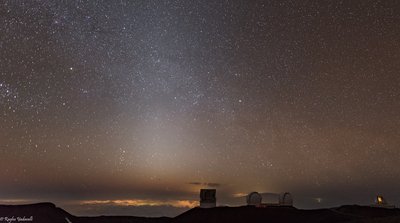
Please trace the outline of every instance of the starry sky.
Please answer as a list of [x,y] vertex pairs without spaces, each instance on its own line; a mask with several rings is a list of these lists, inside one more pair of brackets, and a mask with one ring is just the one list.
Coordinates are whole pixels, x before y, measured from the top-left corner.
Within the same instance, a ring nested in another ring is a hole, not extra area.
[[174,216],[198,204],[199,188],[217,188],[218,205],[245,205],[244,195],[252,191],[267,193],[291,192],[298,208],[329,207],[344,204],[371,204],[377,194],[382,194],[390,203],[400,205],[400,116],[400,2],[395,0],[301,1],[275,0],[255,1],[239,0],[203,1],[187,0],[43,1],[1,0],[0,8],[0,203],[52,202],[77,215],[122,214],[145,216]]

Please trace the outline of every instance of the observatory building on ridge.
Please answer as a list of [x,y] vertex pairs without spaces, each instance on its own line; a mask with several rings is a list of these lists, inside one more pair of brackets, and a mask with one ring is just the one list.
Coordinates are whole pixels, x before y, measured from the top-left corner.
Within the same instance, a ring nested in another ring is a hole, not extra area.
[[[261,194],[257,192],[250,192],[246,197],[246,201],[248,206],[263,207],[271,207],[275,206],[286,207],[292,207],[293,205],[293,199],[291,194],[287,192],[280,194],[264,194],[264,199],[267,201],[263,203],[263,194]],[[267,197],[266,195],[271,195]]]
[[262,196],[257,192],[253,192],[249,193],[246,197],[246,199],[247,205],[251,206],[255,206],[257,207],[261,205],[262,201]]
[[[293,207],[293,199],[291,193],[287,192],[281,194],[271,193],[266,193],[250,192],[246,197],[246,202],[248,206],[261,207],[259,208],[270,207]],[[200,208],[212,208],[216,207],[216,189],[200,189]]]
[[388,202],[382,197],[384,196],[378,195],[375,200],[375,203],[369,206],[373,207],[386,208],[390,209],[394,209],[395,207],[395,205],[392,205],[388,204]]
[[200,192],[200,207],[203,208],[212,208],[216,207],[216,189],[201,189]]

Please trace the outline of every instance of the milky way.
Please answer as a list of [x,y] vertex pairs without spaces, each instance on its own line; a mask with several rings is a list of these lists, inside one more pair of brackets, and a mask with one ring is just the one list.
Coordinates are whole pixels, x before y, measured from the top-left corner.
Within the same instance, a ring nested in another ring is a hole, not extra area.
[[[0,158],[0,199],[4,202],[21,202],[51,201],[77,214],[107,214],[174,215],[197,204],[199,188],[217,187],[218,204],[239,205],[245,203],[241,195],[252,191],[267,192],[291,192],[295,199],[295,205],[302,208],[325,207],[343,204],[370,204],[376,194],[383,194],[392,204],[400,204],[399,188],[400,184],[400,101],[400,3],[395,1],[145,1],[0,1]],[[120,205],[131,208],[129,213],[119,209]]]

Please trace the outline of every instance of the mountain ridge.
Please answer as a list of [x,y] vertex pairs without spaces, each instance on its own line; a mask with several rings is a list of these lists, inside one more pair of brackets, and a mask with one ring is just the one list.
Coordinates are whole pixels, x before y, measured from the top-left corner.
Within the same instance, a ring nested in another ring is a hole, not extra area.
[[229,207],[219,207],[206,209],[197,207],[189,210],[173,218],[165,217],[152,217],[118,216],[98,216],[94,217],[76,216],[71,214],[52,203],[45,202],[43,203],[16,205],[0,205],[0,221],[3,216],[3,222],[6,222],[4,218],[15,218],[14,222],[19,222],[17,218],[27,218],[27,222],[50,223],[134,223],[198,223],[202,222],[217,223],[256,222],[302,222],[313,223],[322,222],[327,223],[344,222],[353,223],[386,222],[400,222],[400,209],[389,209],[365,206],[353,205],[345,205],[338,207],[323,209],[312,209],[308,210],[291,207],[276,207],[258,208],[251,206]]

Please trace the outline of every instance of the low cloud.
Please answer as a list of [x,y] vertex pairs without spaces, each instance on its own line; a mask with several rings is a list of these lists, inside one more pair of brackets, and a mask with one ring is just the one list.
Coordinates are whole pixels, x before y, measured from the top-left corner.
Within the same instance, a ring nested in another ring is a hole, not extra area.
[[107,202],[103,203],[99,201],[98,203],[84,204],[75,204],[63,205],[62,208],[73,214],[77,216],[99,216],[103,215],[120,216],[159,217],[165,216],[168,217],[174,217],[190,209],[191,208],[185,207],[177,207],[169,205],[142,205],[138,206],[132,205],[125,205],[115,204],[115,202]]
[[235,193],[231,195],[234,196],[232,197],[239,198],[245,197],[249,194],[247,193]]
[[145,199],[112,199],[108,200],[83,200],[65,203],[62,207],[73,214],[80,216],[88,216],[111,215],[125,215],[134,216],[157,217],[165,216],[169,217],[173,217],[178,215],[186,211],[199,205],[197,200],[167,200]]
[[80,201],[79,204],[84,205],[103,205],[124,206],[170,206],[180,208],[192,208],[198,206],[198,201],[190,200],[164,200],[142,199],[126,199],[124,200],[90,200]]

